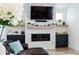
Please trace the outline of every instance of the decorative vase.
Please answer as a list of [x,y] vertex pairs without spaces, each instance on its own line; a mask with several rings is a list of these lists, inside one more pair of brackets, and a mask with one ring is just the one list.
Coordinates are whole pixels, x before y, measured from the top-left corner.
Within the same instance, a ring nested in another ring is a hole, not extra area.
[[25,32],[23,31],[21,31],[21,34],[25,34]]
[[63,22],[63,25],[65,25],[65,22]]

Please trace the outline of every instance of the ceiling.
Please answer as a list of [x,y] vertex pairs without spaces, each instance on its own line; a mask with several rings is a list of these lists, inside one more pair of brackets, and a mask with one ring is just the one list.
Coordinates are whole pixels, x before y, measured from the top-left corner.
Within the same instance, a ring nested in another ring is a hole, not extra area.
[[70,3],[56,3],[56,8],[61,9],[67,8],[72,4]]

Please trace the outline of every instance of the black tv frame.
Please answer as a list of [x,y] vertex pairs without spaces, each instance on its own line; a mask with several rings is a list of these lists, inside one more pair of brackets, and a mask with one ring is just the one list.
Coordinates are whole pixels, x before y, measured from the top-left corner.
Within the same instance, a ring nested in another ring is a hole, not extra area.
[[[35,22],[47,22],[47,20],[52,20],[53,18],[53,7],[51,6],[31,6],[31,8],[34,7],[48,7],[52,8],[52,18],[50,19],[40,19],[42,18],[38,19],[32,19],[32,15],[31,14],[33,13],[30,13],[30,18],[31,20],[35,20]],[[30,11],[32,12],[32,8]]]

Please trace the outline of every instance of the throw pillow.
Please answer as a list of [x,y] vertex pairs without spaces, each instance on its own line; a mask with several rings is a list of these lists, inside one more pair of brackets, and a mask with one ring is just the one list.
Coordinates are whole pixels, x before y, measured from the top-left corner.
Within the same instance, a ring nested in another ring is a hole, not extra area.
[[11,43],[9,43],[9,45],[11,49],[14,53],[15,54],[17,54],[23,50],[24,50],[19,40]]

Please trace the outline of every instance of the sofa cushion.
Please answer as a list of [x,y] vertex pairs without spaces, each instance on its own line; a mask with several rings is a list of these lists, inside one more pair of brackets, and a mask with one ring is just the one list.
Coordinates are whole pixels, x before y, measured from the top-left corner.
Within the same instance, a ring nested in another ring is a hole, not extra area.
[[44,48],[38,47],[40,48],[29,48],[22,51],[17,55],[48,55],[48,52],[43,49]]

